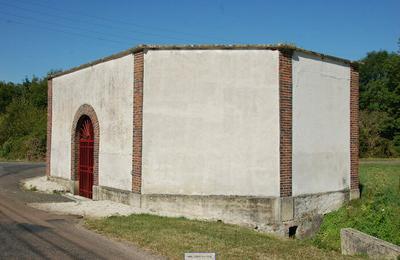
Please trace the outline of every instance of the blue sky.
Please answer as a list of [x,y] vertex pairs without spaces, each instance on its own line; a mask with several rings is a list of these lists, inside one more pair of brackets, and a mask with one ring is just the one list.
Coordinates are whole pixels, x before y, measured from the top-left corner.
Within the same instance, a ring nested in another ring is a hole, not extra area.
[[0,0],[0,80],[19,82],[27,76],[42,76],[52,69],[67,69],[123,50],[139,44],[233,44],[237,43],[256,44],[293,43],[302,48],[354,60],[361,59],[368,51],[381,50],[397,51],[400,34],[400,0],[350,0],[320,1],[312,0],[296,1],[282,0],[278,1],[188,0],[119,1],[91,0]]

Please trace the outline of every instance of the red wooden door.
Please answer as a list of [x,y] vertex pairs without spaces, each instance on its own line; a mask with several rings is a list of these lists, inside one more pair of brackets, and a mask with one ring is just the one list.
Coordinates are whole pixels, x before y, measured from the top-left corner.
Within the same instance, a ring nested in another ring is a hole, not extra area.
[[93,175],[94,149],[94,135],[92,121],[88,118],[83,118],[79,131],[79,159],[78,164],[79,186],[79,195],[89,198],[92,198],[93,179]]

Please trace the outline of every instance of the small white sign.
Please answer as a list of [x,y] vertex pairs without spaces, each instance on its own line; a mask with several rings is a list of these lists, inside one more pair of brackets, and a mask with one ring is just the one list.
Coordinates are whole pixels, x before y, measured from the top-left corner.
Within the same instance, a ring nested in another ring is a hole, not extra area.
[[185,253],[185,260],[215,260],[215,253]]

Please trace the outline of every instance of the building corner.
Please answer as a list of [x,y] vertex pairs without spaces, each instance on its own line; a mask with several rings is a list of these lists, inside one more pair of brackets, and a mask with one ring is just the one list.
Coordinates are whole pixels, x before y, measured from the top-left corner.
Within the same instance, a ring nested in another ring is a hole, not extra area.
[[51,78],[49,78],[47,82],[47,110],[47,126],[46,147],[46,174],[47,178],[49,178],[51,174],[51,170],[50,166],[51,162],[51,145],[52,125],[52,87],[53,83]]
[[139,194],[141,193],[142,181],[142,139],[143,117],[143,94],[144,72],[144,51],[142,50],[133,54],[134,58],[134,68],[133,89],[134,87],[133,96],[133,142],[132,165],[132,192]]
[[294,201],[292,195],[292,63],[293,49],[279,49],[279,105],[280,149],[280,205],[279,209],[280,213],[280,221],[290,221],[294,219]]
[[359,182],[359,77],[358,66],[355,64],[351,64],[350,67],[350,200],[357,199],[360,197]]

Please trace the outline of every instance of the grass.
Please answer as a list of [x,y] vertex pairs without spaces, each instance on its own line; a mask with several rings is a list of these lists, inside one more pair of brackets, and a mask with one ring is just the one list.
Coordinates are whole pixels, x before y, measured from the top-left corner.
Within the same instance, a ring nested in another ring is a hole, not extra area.
[[245,228],[218,222],[210,222],[190,220],[183,218],[174,218],[162,217],[144,214],[141,215],[133,215],[125,217],[111,217],[103,219],[90,219],[86,220],[85,225],[89,228],[93,229],[100,233],[107,234],[117,238],[128,240],[139,246],[150,250],[158,254],[166,256],[172,259],[182,259],[185,252],[216,252],[218,259],[269,259],[273,258],[286,259],[319,259],[342,258],[341,253],[319,249],[305,241],[277,238],[270,235],[258,232]]
[[102,219],[87,219],[85,225],[90,228],[113,237],[130,241],[139,246],[173,259],[182,259],[184,252],[215,252],[218,259],[269,259],[273,258],[286,259],[332,259],[344,258],[340,253],[340,229],[346,227],[352,227],[395,244],[400,245],[400,196],[399,192],[400,184],[400,160],[396,163],[388,163],[384,161],[369,162],[360,165],[360,181],[362,185],[362,198],[347,204],[338,210],[325,216],[321,229],[315,238],[303,241],[290,239],[283,239],[244,228],[217,222],[194,221],[183,218],[169,218],[143,214],[124,217],[119,216]]
[[317,247],[340,251],[340,229],[346,227],[351,227],[400,246],[400,161],[393,163],[388,163],[384,161],[373,162],[361,163],[360,168],[360,181],[362,189],[362,196],[360,200],[352,201],[338,210],[325,216],[320,230],[316,237],[312,240]]

